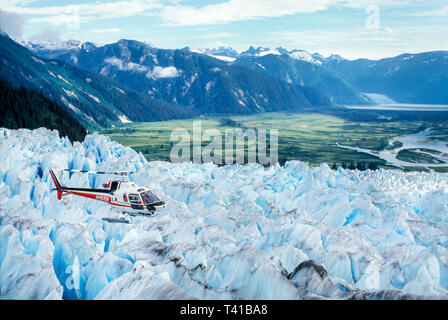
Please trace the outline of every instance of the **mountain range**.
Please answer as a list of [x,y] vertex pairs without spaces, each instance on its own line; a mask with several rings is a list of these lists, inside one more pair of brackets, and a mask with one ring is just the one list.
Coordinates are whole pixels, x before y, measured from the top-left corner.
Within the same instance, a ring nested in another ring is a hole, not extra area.
[[360,59],[352,61],[344,59],[329,59],[322,61],[323,66],[340,74],[346,81],[350,83],[359,91],[364,92],[380,93],[388,96],[394,100],[401,103],[434,104],[448,104],[448,51],[437,51],[415,54],[403,54],[396,57],[382,59],[377,61],[365,59]]
[[329,98],[335,104],[345,105],[346,104],[367,104],[371,101],[359,92],[336,72],[330,69],[321,66],[319,60],[315,60],[310,56],[301,54],[299,59],[287,54],[276,55],[272,54],[258,56],[250,55],[243,55],[234,61],[235,64],[246,66],[261,73],[265,73],[293,84],[312,87],[318,90]]
[[[105,46],[98,46],[92,43],[83,43],[72,40],[61,44],[58,49],[52,44],[24,43],[35,53],[43,57],[67,61],[97,72],[109,72],[101,69],[106,66],[106,60],[123,68],[119,71],[131,71],[132,67],[139,69],[137,65],[125,65],[113,58],[121,59],[125,62],[142,65],[140,59],[144,59],[142,50],[135,47],[145,47],[147,51],[155,55],[159,51],[166,53],[173,59],[175,52],[189,52],[193,55],[207,56],[223,62],[216,67],[231,66],[243,66],[252,70],[295,85],[313,88],[328,98],[335,105],[358,105],[374,103],[366,93],[377,93],[389,96],[393,100],[401,103],[448,104],[448,93],[445,89],[448,84],[448,51],[429,52],[417,54],[403,54],[396,57],[374,60],[365,59],[349,60],[335,54],[325,57],[320,54],[296,49],[290,50],[280,47],[273,49],[266,47],[250,47],[245,51],[238,51],[230,47],[221,47],[213,49],[196,49],[164,50],[155,48],[148,43],[124,40]],[[194,91],[193,97],[186,95],[182,97],[172,93],[156,93],[149,89],[156,97],[170,103],[180,100],[180,104],[187,105],[197,98],[198,91]],[[126,47],[132,54],[132,59],[128,61],[126,54],[122,55],[115,50],[111,56],[112,47]],[[163,62],[170,66],[169,61],[154,61],[154,63],[143,62],[143,66],[153,67],[157,66],[164,67]],[[119,75],[112,71],[111,76],[120,82],[129,84],[127,76]],[[188,77],[180,78],[176,84],[185,87],[189,86]],[[185,61],[176,61],[176,70],[188,69],[183,63],[190,63]],[[144,85],[140,82],[135,88],[131,83],[130,87],[141,92]],[[206,105],[199,108],[203,111],[211,107]],[[207,70],[198,69],[201,75]],[[95,63],[101,61],[101,68]],[[220,64],[216,60],[210,64]],[[141,72],[147,69],[141,68]]]
[[245,51],[235,54],[236,51],[231,48],[222,47],[213,50],[203,49],[197,51],[225,60],[231,58],[233,63],[244,65],[294,83],[298,83],[314,87],[331,98],[335,104],[357,104],[372,103],[367,93],[379,93],[389,97],[396,102],[403,103],[438,104],[448,104],[448,51],[425,52],[416,54],[407,53],[394,57],[377,60],[364,59],[348,60],[334,53],[326,58],[318,53],[310,53],[305,50],[290,50],[280,47],[273,49],[262,47],[255,48],[251,47]]
[[146,43],[132,40],[121,40],[116,43],[96,47],[93,43],[85,43],[77,45],[64,46],[58,50],[52,48],[47,50],[36,46],[27,46],[41,57],[67,62],[103,75],[139,92],[153,99],[158,99],[173,104],[177,104],[188,107],[201,114],[248,114],[264,111],[297,111],[309,108],[332,105],[330,99],[315,88],[291,83],[268,74],[261,74],[251,68],[241,65],[229,63],[213,57],[186,49],[169,50],[156,48]]
[[195,114],[192,110],[184,107],[178,106],[145,96],[102,75],[66,62],[47,59],[33,55],[29,50],[13,41],[3,33],[0,37],[0,78],[10,83],[17,88],[21,86],[41,92],[44,96],[63,105],[87,127],[104,127],[116,122],[163,120],[175,118],[189,117]]
[[396,102],[448,104],[448,94],[445,89],[448,84],[448,52],[432,52],[417,54],[406,54],[376,61],[366,59],[348,60],[338,55],[324,56],[303,50],[279,48],[253,47],[241,52],[229,47],[222,47],[214,49],[159,49],[146,42],[122,39],[115,43],[100,45],[72,40],[63,43],[15,42],[4,34],[0,36],[0,77],[14,85],[41,91],[43,95],[62,104],[88,127],[106,127],[118,122],[163,120],[204,115],[231,114],[249,114],[274,111],[302,111],[325,112],[342,109],[337,106],[373,104],[372,93],[385,95]]
[[[289,102],[288,107],[276,107],[276,103],[286,103],[287,99],[271,99],[259,95],[251,90],[266,92],[266,87],[258,87],[260,80],[264,80],[270,88],[275,78],[275,88],[279,89],[279,83],[283,86],[292,85],[304,88],[306,97],[320,105],[341,104],[365,104],[369,102],[368,98],[360,94],[336,73],[320,66],[324,58],[317,53],[312,55],[303,50],[270,49],[261,47],[257,48],[250,47],[247,51],[239,53],[231,48],[192,50],[188,48],[177,50],[158,49],[146,43],[129,40],[121,40],[116,43],[98,47],[91,43],[82,43],[70,42],[63,44],[59,50],[51,46],[49,49],[32,43],[27,46],[37,54],[43,57],[66,61],[105,75],[140,92],[145,93],[169,103],[179,103],[183,105],[192,105],[203,113],[221,113],[227,109],[235,109],[236,113],[245,113],[262,110],[267,111],[275,110],[296,109],[294,101]],[[316,93],[312,93],[312,88],[331,101],[326,101]],[[223,110],[220,100],[227,105]],[[265,98],[270,99],[267,105]],[[303,103],[306,108],[310,105]],[[282,93],[283,98],[288,96]],[[256,74],[248,70],[254,70]],[[230,84],[231,88],[226,87]]]

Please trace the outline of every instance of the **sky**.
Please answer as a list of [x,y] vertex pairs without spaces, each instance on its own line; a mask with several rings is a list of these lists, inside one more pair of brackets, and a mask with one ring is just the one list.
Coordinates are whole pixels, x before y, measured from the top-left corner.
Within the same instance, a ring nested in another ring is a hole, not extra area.
[[242,51],[252,46],[260,46],[274,48],[281,46],[287,49],[303,49],[312,53],[317,52],[323,55],[338,54],[348,59],[365,58],[377,59],[400,54],[439,50],[448,50],[448,0],[242,0],[99,0],[0,0],[0,28],[15,39],[60,41],[72,39],[103,44],[115,42],[121,39],[131,39],[148,42],[159,48],[215,48],[221,46],[229,46]]

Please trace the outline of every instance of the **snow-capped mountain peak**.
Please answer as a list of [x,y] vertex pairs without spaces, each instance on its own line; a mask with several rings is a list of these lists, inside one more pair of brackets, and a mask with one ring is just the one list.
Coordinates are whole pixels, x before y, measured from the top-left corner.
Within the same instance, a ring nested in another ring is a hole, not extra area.
[[196,53],[207,55],[223,61],[229,62],[233,62],[234,61],[238,58],[239,54],[239,52],[231,47],[226,47],[220,46],[222,47],[210,49],[206,48],[191,49],[187,47],[186,49]]
[[281,53],[276,49],[271,49],[267,47],[259,47],[255,49],[252,45],[249,49],[241,53],[242,57],[244,55],[255,56],[259,56],[259,57],[271,54],[276,55],[281,55]]
[[323,57],[318,54],[311,54],[305,50],[300,50],[296,49],[290,50],[280,47],[274,48],[276,49],[271,49],[267,47],[261,47],[255,48],[251,46],[247,51],[241,53],[241,55],[261,57],[267,55],[271,54],[276,55],[287,55],[294,59],[300,60],[319,65],[321,65]]
[[345,59],[341,56],[337,54],[332,54],[326,59],[329,60],[342,60]]
[[214,49],[207,49],[203,48],[199,49],[193,49],[185,48],[193,52],[208,55],[224,61],[231,62],[242,56],[247,56],[262,57],[268,55],[274,55],[278,56],[283,55],[287,55],[295,59],[304,61],[319,65],[321,65],[324,59],[321,55],[317,54],[311,54],[305,50],[298,50],[296,49],[290,50],[280,47],[273,49],[266,47],[262,47],[260,46],[256,48],[252,46],[245,51],[240,52],[230,47],[221,47]]
[[17,42],[22,45],[33,51],[48,50],[55,50],[66,49],[68,50],[81,48],[82,42],[78,40],[71,39],[66,41],[52,40],[48,40],[44,41],[40,40],[18,40]]
[[304,61],[319,65],[323,64],[322,63],[320,60],[316,59],[314,55],[310,54],[308,51],[304,50],[292,50],[291,52],[290,50],[289,56],[295,59]]

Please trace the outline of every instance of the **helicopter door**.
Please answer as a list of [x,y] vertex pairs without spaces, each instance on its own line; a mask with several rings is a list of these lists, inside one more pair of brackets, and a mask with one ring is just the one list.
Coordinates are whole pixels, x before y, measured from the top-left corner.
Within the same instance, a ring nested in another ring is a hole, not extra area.
[[131,207],[132,209],[141,210],[143,209],[143,205],[142,207],[141,202],[139,195],[137,194],[129,194],[128,197],[130,204],[131,202]]

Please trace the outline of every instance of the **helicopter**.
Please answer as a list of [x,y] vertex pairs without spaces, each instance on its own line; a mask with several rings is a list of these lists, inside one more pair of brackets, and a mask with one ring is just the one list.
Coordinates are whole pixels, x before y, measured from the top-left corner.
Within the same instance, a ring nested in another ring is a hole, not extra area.
[[[66,169],[60,170],[67,172],[75,172],[91,174],[102,174],[119,175],[121,178],[117,180],[111,180],[107,183],[102,185],[102,189],[86,188],[77,188],[62,186],[56,176],[53,170],[49,169],[50,174],[56,187],[57,195],[58,200],[61,200],[63,196],[71,194],[105,202],[111,205],[126,215],[133,216],[140,216],[149,217],[154,215],[156,211],[165,208],[165,202],[159,199],[149,188],[137,186],[134,182],[130,181],[128,176],[134,172],[112,172]],[[125,218],[103,218],[103,220],[109,222],[130,223],[130,220]]]

